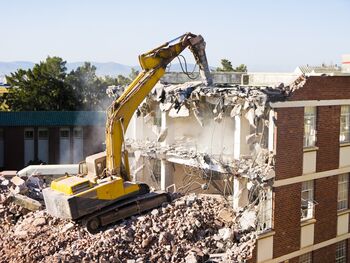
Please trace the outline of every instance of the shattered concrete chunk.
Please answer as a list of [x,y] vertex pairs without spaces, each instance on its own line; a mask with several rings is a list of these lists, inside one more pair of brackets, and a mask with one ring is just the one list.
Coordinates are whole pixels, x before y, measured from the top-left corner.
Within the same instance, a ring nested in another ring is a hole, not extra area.
[[14,203],[21,206],[22,207],[27,209],[33,211],[41,210],[43,208],[42,204],[38,201],[27,196],[20,194],[14,194],[11,198]]

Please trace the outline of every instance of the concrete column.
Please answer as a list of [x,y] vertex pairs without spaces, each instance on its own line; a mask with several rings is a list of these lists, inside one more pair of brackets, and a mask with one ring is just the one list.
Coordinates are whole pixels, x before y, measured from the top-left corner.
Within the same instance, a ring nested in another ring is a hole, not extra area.
[[271,109],[269,113],[269,121],[268,138],[268,147],[269,151],[274,151],[274,147],[275,147],[274,143],[275,139],[275,125],[273,120],[274,116],[274,110]]
[[247,183],[248,179],[243,177],[238,177],[234,176],[233,189],[233,208],[236,212],[237,211],[249,204],[248,195]]
[[241,116],[241,124],[240,129],[241,127],[240,136],[240,141],[241,141],[240,145],[240,149],[241,155],[250,155],[251,153],[250,145],[246,142],[246,137],[250,135],[251,135],[252,132],[251,127],[247,119],[243,116]]
[[234,159],[239,160],[240,156],[241,152],[240,154],[241,134],[240,136],[241,130],[241,123],[240,116],[235,116],[234,119],[234,155]]
[[173,173],[171,165],[167,160],[162,159],[161,162],[161,190],[166,190],[166,188],[174,183]]

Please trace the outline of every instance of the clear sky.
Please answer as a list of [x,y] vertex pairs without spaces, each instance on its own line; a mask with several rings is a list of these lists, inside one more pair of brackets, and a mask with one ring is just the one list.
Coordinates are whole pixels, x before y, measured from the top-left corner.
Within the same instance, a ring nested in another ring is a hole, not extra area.
[[226,0],[180,0],[174,1],[146,0],[93,0],[0,0],[0,31],[1,35],[0,48],[0,61],[30,61],[37,62],[44,59],[48,55],[57,55],[70,62],[79,61],[115,62],[131,65],[138,65],[137,55],[188,31],[203,35],[207,43],[207,52],[209,63],[213,66],[218,66],[221,58],[227,58],[235,65],[246,63],[249,70],[268,71],[290,71],[300,64],[340,63],[341,54],[350,53],[350,0],[328,0],[251,0],[242,1]]

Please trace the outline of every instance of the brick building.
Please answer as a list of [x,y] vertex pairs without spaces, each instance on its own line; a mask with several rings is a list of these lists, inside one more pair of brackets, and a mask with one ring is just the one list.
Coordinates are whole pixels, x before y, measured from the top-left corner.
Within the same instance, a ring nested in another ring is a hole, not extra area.
[[327,76],[315,77],[311,76],[283,102],[272,103],[276,118],[275,147],[276,160],[275,169],[275,180],[273,186],[274,199],[273,220],[272,231],[265,234],[259,238],[257,247],[258,257],[268,260],[265,262],[348,262],[350,254],[349,229],[349,206],[348,202],[349,194],[350,148],[349,126],[350,118],[350,76]]
[[[285,81],[288,77],[289,83],[279,84],[274,75],[275,86],[268,86],[266,75],[245,77],[250,81],[257,77],[265,81],[262,85],[222,83],[215,87],[199,87],[192,84],[168,85],[177,81],[168,81],[160,87],[156,87],[154,94],[159,94],[149,101],[146,108],[151,109],[141,118],[134,118],[131,122],[127,135],[135,141],[146,141],[141,147],[142,151],[134,155],[157,160],[159,186],[164,189],[173,184],[179,189],[183,188],[189,177],[193,177],[190,191],[205,192],[212,189],[205,186],[205,182],[216,182],[216,189],[224,186],[213,176],[214,172],[234,174],[234,177],[219,177],[220,181],[233,182],[233,206],[236,211],[247,208],[258,210],[257,223],[258,235],[253,255],[249,262],[298,262],[302,263],[315,262],[349,262],[350,256],[349,207],[350,137],[350,76],[312,76],[299,78],[293,75],[282,76]],[[247,170],[246,160],[254,157],[256,149],[261,149],[273,154],[274,159],[272,172],[256,181],[253,175],[257,169],[251,174],[244,174]],[[247,186],[249,181],[261,183],[261,189],[267,185],[266,192],[258,202],[258,207],[252,208],[249,203],[251,186]],[[135,171],[136,178],[145,179],[154,177],[154,172],[146,172],[151,168]],[[133,167],[146,167],[149,162],[144,160]],[[203,176],[194,175],[195,167],[200,172]],[[166,138],[157,143],[164,133]],[[150,141],[154,142],[155,147],[150,147]]]
[[63,164],[78,163],[88,155],[104,150],[104,138],[105,112],[89,112],[85,111],[67,112],[55,112],[51,111],[41,112],[36,112],[0,112],[0,166],[2,170],[7,170],[12,169],[19,170],[31,163]]

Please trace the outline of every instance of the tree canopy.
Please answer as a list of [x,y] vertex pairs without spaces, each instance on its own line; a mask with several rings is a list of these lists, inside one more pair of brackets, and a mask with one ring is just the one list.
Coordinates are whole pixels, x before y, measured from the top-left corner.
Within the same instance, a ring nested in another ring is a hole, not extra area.
[[230,61],[226,59],[221,59],[221,67],[218,67],[216,70],[216,71],[221,72],[247,72],[247,66],[245,64],[241,64],[238,66],[234,68],[233,67],[231,61]]
[[126,77],[122,75],[115,77],[110,76],[100,77],[96,75],[96,67],[87,61],[86,63],[67,74],[66,61],[58,57],[47,57],[46,60],[34,65],[32,69],[25,70],[20,69],[6,77],[8,84],[12,87],[10,92],[1,98],[8,106],[10,110],[17,111],[45,111],[94,110],[105,110],[112,100],[106,93],[107,86],[125,86],[131,83],[132,79],[139,73],[136,70],[132,69],[130,76]]
[[7,102],[10,108],[17,111],[27,111],[32,110],[36,111],[43,110],[74,110],[76,107],[76,101],[73,90],[65,81],[66,73],[65,61],[58,57],[48,57],[45,61],[35,65],[32,69],[24,70],[20,69],[16,72],[7,77],[7,81],[12,87],[11,92],[7,94]]

